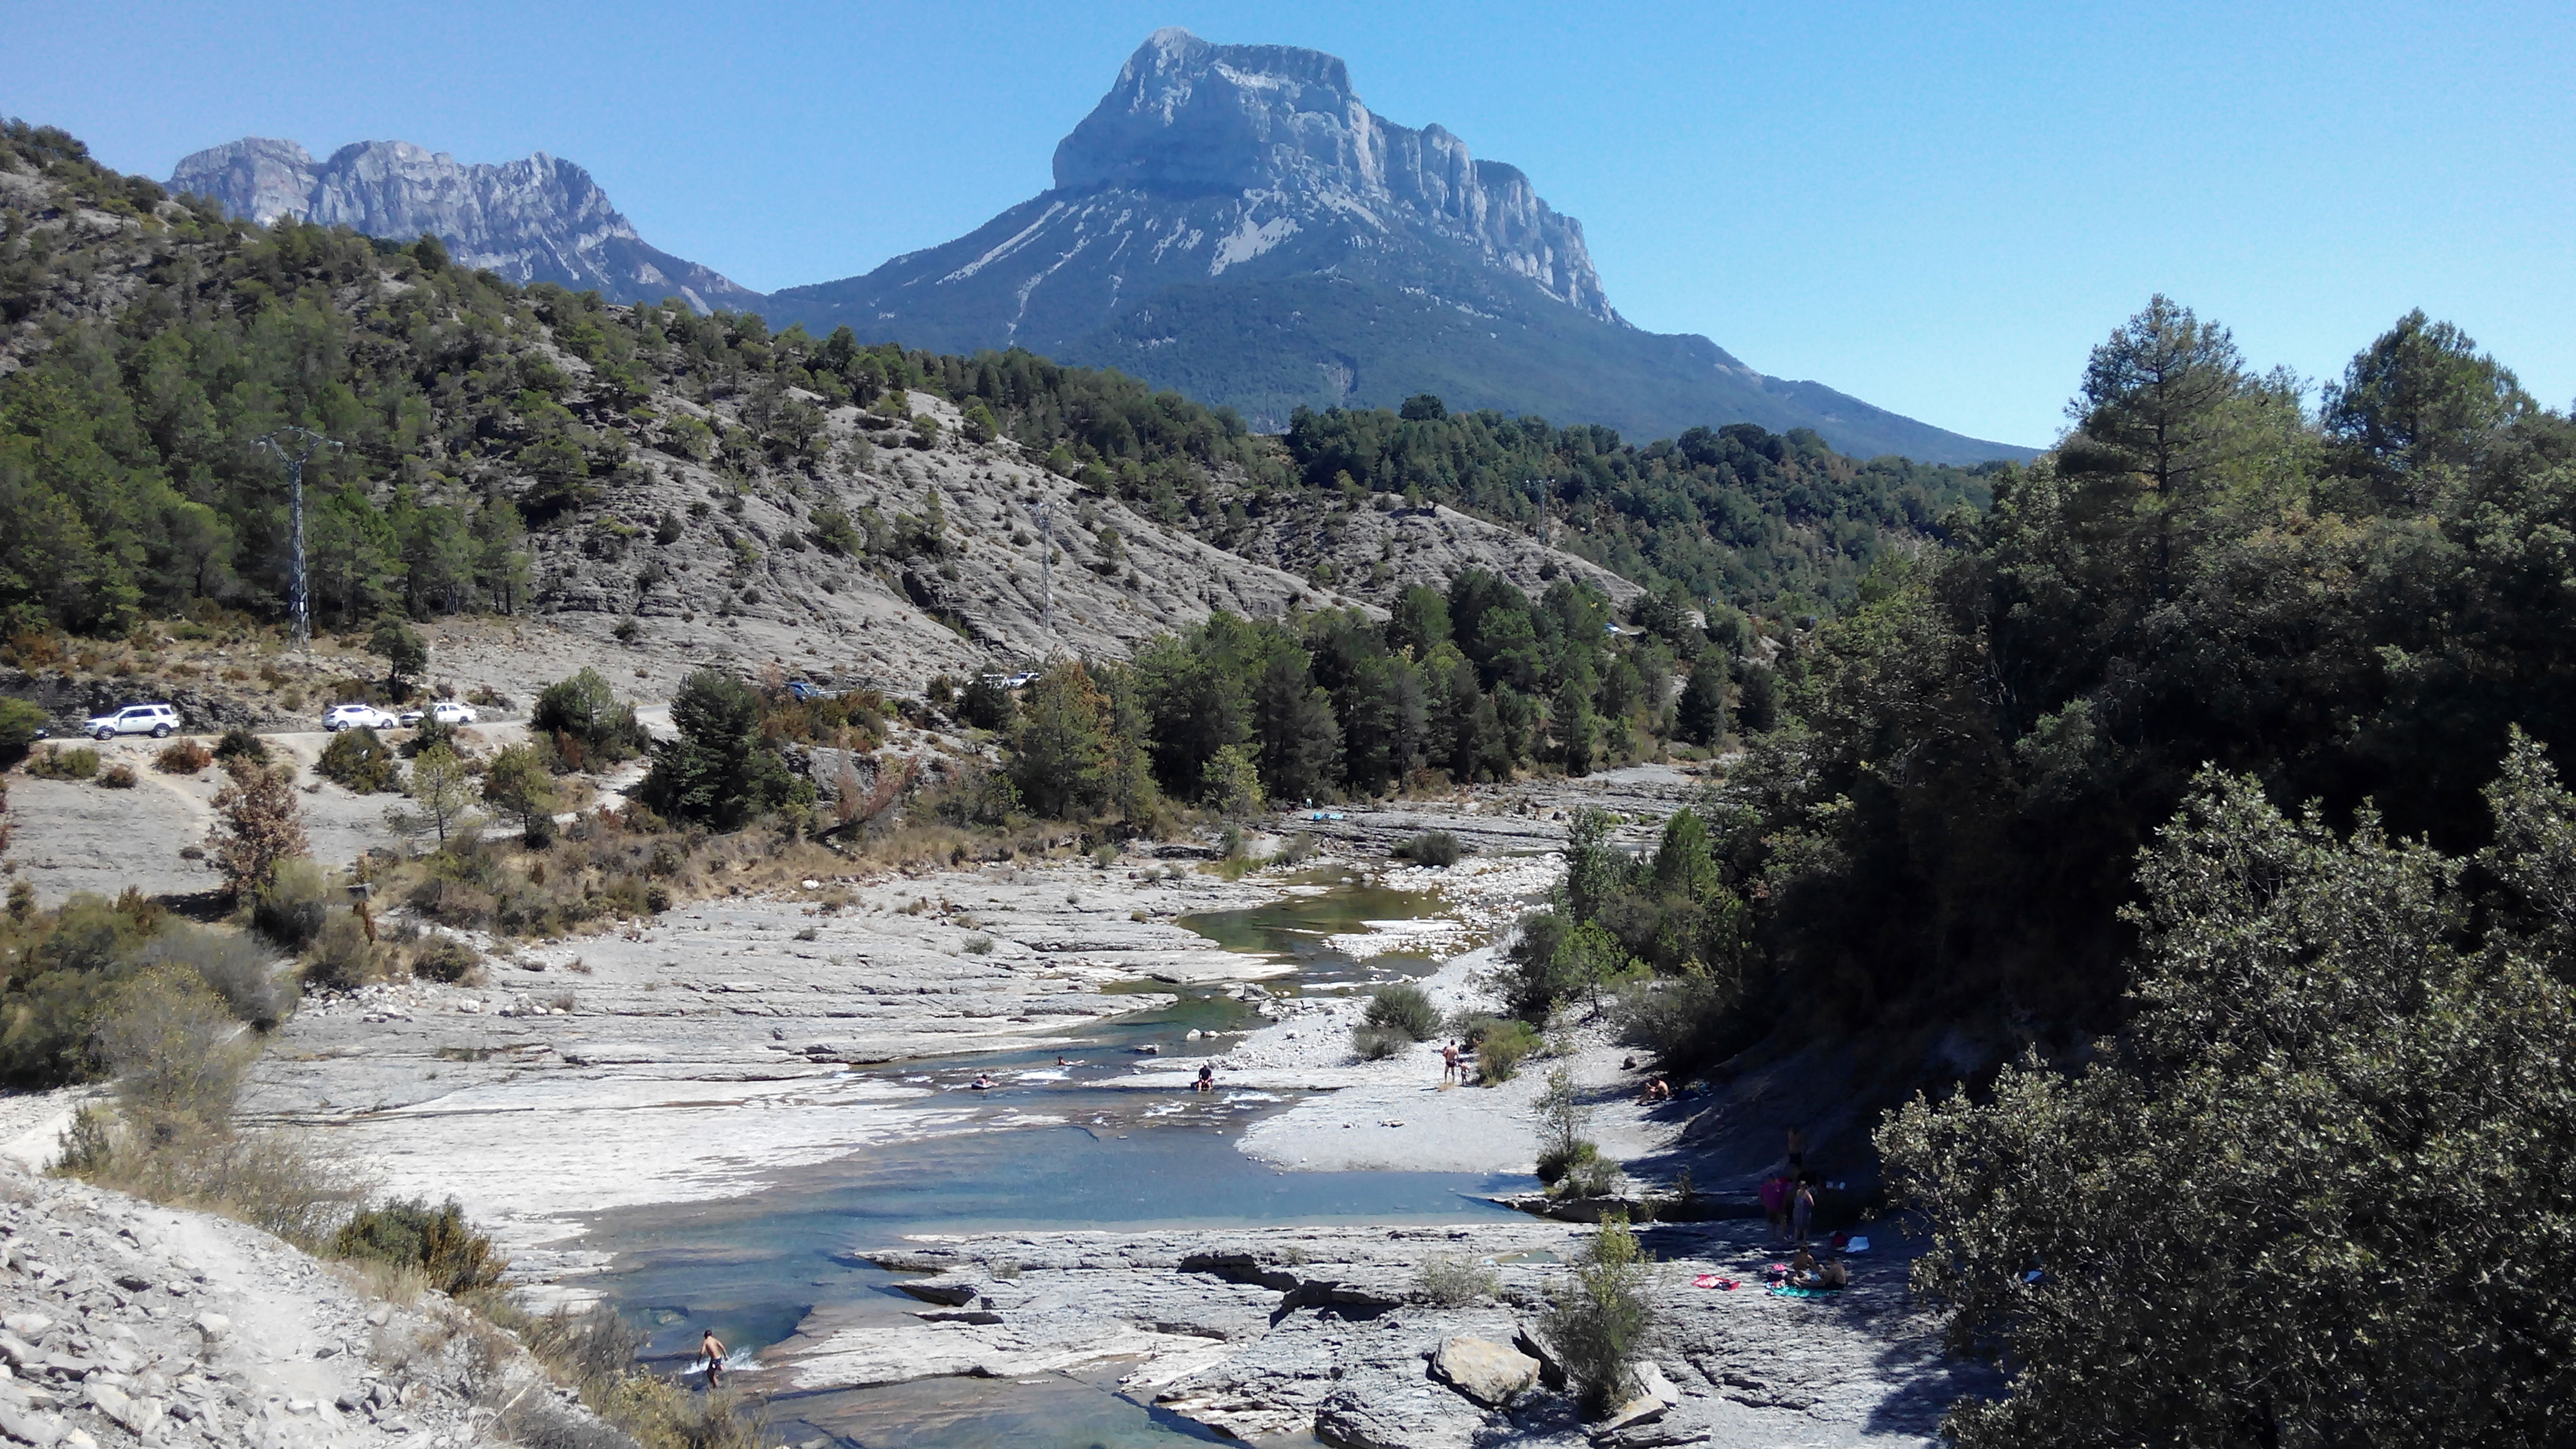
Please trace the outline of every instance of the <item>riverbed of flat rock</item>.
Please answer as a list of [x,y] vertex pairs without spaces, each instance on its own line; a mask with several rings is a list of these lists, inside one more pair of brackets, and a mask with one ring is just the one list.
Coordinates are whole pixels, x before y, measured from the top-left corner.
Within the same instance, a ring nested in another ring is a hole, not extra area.
[[298,1449],[302,1446],[463,1446],[513,1442],[546,1429],[594,1435],[577,1442],[614,1443],[620,1439],[550,1385],[517,1347],[435,1292],[404,1306],[371,1298],[340,1273],[254,1228],[0,1165],[0,1440],[44,1449],[131,1445]]
[[1173,922],[1181,914],[1249,907],[1310,886],[1263,878],[1236,880],[1142,859],[1107,869],[1066,862],[809,882],[775,894],[719,898],[671,910],[643,928],[535,946],[476,939],[491,955],[476,986],[413,982],[308,1002],[281,1030],[257,1069],[245,1108],[268,1120],[328,1126],[398,1193],[456,1196],[532,1269],[544,1271],[537,1244],[566,1235],[569,1214],[603,1208],[734,1196],[758,1190],[768,1170],[840,1157],[874,1142],[952,1127],[965,1110],[941,1111],[931,1088],[851,1072],[851,1065],[1074,1041],[1073,1029],[1173,1000],[1157,986],[1264,978],[1288,969],[1270,958],[1222,949]]
[[[1764,1290],[1764,1268],[1782,1255],[1759,1221],[1653,1225],[1640,1234],[1659,1262],[1650,1295],[1657,1314],[1644,1382],[1615,1429],[1583,1418],[1558,1378],[1539,1312],[1591,1230],[1553,1223],[1499,1220],[1452,1226],[971,1235],[858,1246],[853,1255],[885,1268],[925,1275],[902,1286],[920,1302],[897,1323],[865,1304],[817,1310],[791,1339],[763,1354],[777,1389],[812,1393],[954,1374],[1004,1379],[1130,1362],[1120,1387],[1129,1396],[1245,1439],[1302,1429],[1352,1449],[1440,1449],[1497,1443],[1736,1446],[1930,1444],[1949,1402],[1987,1378],[1943,1356],[1936,1325],[1908,1297],[1903,1243],[1852,1258],[1853,1287],[1827,1299],[1780,1298]],[[1443,1263],[1486,1291],[1438,1293],[1424,1270]],[[1734,1289],[1693,1286],[1707,1274],[1738,1283]]]

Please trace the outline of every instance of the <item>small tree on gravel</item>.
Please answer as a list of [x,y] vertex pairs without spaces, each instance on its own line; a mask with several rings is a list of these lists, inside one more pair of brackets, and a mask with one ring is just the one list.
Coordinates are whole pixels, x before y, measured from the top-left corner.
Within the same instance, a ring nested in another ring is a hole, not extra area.
[[368,651],[387,661],[389,692],[397,699],[408,694],[408,679],[426,670],[429,657],[428,646],[419,634],[398,620],[387,618],[376,625],[367,644]]
[[471,824],[469,813],[477,792],[476,783],[462,759],[444,744],[432,746],[415,761],[405,786],[406,793],[418,809],[418,827],[434,834],[443,848],[453,835],[468,830]]
[[524,843],[540,849],[551,842],[554,813],[561,802],[539,747],[525,741],[497,752],[490,761],[481,784],[481,799],[520,823]]
[[1622,1216],[1604,1216],[1599,1232],[1572,1264],[1569,1278],[1555,1287],[1541,1316],[1542,1332],[1580,1391],[1586,1409],[1597,1413],[1619,1404],[1637,1390],[1635,1365],[1656,1321],[1649,1295],[1656,1270]]
[[310,847],[301,812],[285,773],[247,764],[234,773],[233,782],[219,791],[212,803],[218,820],[204,843],[210,859],[223,879],[225,892],[237,900],[247,899],[268,885],[280,863],[307,855]]

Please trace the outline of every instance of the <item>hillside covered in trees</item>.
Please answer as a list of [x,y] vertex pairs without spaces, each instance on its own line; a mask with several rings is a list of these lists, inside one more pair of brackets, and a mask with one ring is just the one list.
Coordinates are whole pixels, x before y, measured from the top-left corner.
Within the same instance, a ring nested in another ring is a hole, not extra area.
[[[1511,525],[1554,526],[1555,541],[1640,580],[1759,607],[1832,598],[1891,543],[1915,541],[1982,485],[1956,471],[1839,459],[1808,438],[1741,428],[1636,450],[1603,431],[1479,416],[1408,421],[1386,413],[1314,414],[1285,442],[1249,434],[1238,418],[1114,373],[1063,368],[1021,352],[947,356],[767,329],[756,315],[702,315],[675,303],[618,308],[547,285],[523,288],[453,265],[433,239],[405,245],[288,221],[266,230],[98,165],[72,137],[13,121],[0,139],[0,508],[24,524],[0,540],[0,620],[11,635],[36,627],[115,635],[139,619],[213,607],[273,621],[283,614],[289,564],[286,470],[257,440],[292,425],[333,438],[307,465],[316,620],[354,626],[380,615],[524,610],[533,603],[530,530],[605,529],[617,554],[637,528],[670,533],[650,516],[619,521],[618,505],[677,459],[710,469],[738,490],[821,507],[821,481],[866,463],[867,440],[838,440],[824,421],[832,408],[870,405],[878,444],[928,446],[898,401],[908,391],[951,400],[969,437],[1008,436],[1062,474],[1220,546],[1241,546],[1269,512],[1353,504],[1352,491],[1414,492]],[[842,512],[814,520],[813,535],[893,557],[919,545],[919,529]]]

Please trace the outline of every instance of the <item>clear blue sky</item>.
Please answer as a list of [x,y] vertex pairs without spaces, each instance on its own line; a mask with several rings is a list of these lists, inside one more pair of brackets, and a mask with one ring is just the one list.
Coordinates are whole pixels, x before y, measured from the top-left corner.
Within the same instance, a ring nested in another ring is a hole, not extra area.
[[2321,379],[2411,305],[2462,324],[2554,408],[2576,397],[2576,13],[2567,4],[1770,5],[1191,3],[792,5],[16,4],[0,54],[0,110],[81,134],[110,165],[160,176],[185,152],[250,133],[299,139],[318,155],[354,139],[407,139],[478,162],[548,151],[588,166],[651,242],[765,290],[840,277],[962,232],[1048,185],[1051,151],[1153,27],[1178,23],[1213,41],[1304,44],[1342,55],[1371,108],[1402,124],[1444,123],[1484,156],[1519,164],[1554,206],[1582,219],[1613,303],[1641,327],[1706,334],[1765,372],[1822,381],[1889,408],[1977,436],[2037,444],[2051,440],[2087,349],[2158,289],[2232,325],[2249,358]]

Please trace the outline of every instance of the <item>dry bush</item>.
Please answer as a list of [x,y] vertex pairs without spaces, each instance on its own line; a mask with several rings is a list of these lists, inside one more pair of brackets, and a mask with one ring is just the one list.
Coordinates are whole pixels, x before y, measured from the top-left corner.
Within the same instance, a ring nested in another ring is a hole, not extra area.
[[174,923],[164,928],[146,947],[141,958],[147,968],[165,962],[192,970],[225,1002],[234,1016],[262,1030],[273,1028],[292,1012],[297,995],[291,976],[278,970],[279,952],[252,937]]
[[280,1131],[234,1133],[227,1124],[197,1123],[190,1132],[170,1134],[141,1130],[95,1106],[74,1123],[59,1170],[101,1186],[160,1203],[214,1212],[243,1221],[311,1250],[317,1250],[366,1197],[365,1180],[356,1168],[321,1149],[310,1135]]
[[464,941],[452,936],[432,935],[411,951],[410,971],[417,978],[448,984],[465,983],[479,976],[483,957]]
[[258,1045],[203,977],[189,966],[164,959],[129,978],[112,997],[93,1033],[94,1051],[114,1076],[118,1097],[128,1120],[149,1132],[183,1132],[228,1115],[241,1078],[257,1056]]
[[201,772],[213,764],[214,756],[205,746],[191,738],[181,738],[163,749],[154,760],[154,768],[163,773],[179,775],[193,775]]
[[112,789],[132,789],[138,784],[138,776],[130,765],[120,762],[109,766],[100,773],[97,782],[100,787]]
[[1418,1272],[1417,1291],[1421,1297],[1437,1306],[1455,1308],[1499,1297],[1502,1290],[1499,1275],[1490,1267],[1473,1260],[1436,1254],[1422,1263]]
[[288,771],[266,769],[239,757],[227,763],[233,782],[218,792],[212,803],[218,820],[204,842],[229,894],[238,900],[265,889],[283,863],[309,854],[310,847],[300,806],[294,799]]
[[306,984],[317,989],[347,991],[386,978],[393,954],[369,939],[364,923],[351,911],[333,911],[305,953],[302,975]]
[[253,929],[283,950],[299,951],[319,935],[339,894],[320,866],[308,858],[298,857],[276,863],[267,882],[252,898],[251,921]]
[[1352,1029],[1352,1043],[1354,1052],[1363,1060],[1376,1061],[1389,1059],[1400,1054],[1414,1042],[1401,1030],[1361,1023]]

